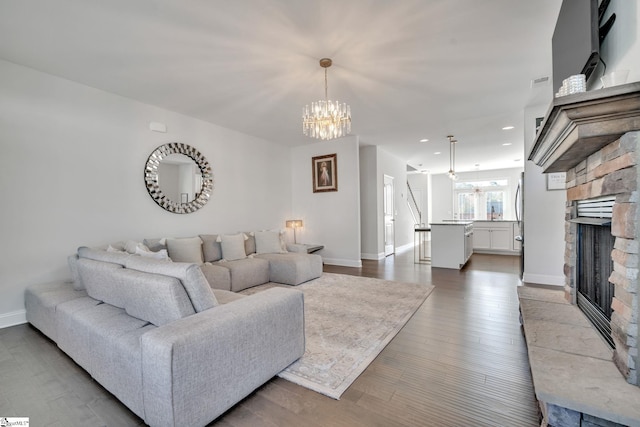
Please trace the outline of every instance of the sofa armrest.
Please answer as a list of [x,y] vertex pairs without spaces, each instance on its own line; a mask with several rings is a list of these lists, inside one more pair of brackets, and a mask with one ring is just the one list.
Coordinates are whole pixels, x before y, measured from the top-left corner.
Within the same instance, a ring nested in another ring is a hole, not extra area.
[[215,307],[168,324],[147,333],[141,337],[143,388],[145,421],[152,426],[169,425],[204,425],[210,422],[303,355],[305,346],[304,335],[304,304],[302,292],[291,289],[273,288],[227,304]]
[[287,251],[289,252],[300,253],[304,253],[304,254],[308,253],[307,246],[308,245],[300,244],[287,244]]

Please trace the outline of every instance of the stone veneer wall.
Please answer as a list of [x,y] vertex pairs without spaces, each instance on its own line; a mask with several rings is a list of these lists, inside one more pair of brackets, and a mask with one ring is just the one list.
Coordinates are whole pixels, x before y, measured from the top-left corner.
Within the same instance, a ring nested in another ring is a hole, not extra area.
[[[612,306],[613,311],[611,323],[612,336],[616,346],[613,361],[629,383],[638,385],[638,333],[639,299],[638,295],[640,238],[638,199],[638,164],[640,132],[630,132],[585,159],[575,167],[567,171],[567,203],[566,220],[576,217],[576,201],[606,196],[615,196],[611,229],[616,242],[612,254],[615,269],[608,280],[616,286]],[[566,243],[565,256],[565,296],[571,303],[576,304],[576,286],[575,281],[577,224],[565,222],[565,239]]]

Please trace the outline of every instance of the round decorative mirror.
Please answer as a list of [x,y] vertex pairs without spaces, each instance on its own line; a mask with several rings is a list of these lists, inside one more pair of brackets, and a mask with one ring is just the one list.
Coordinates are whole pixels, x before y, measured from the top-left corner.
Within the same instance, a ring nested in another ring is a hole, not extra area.
[[153,200],[162,208],[172,213],[183,214],[194,212],[204,206],[208,201],[213,190],[213,176],[210,165],[206,159],[198,150],[186,144],[174,142],[162,145],[154,150],[147,160],[144,173],[146,187]]

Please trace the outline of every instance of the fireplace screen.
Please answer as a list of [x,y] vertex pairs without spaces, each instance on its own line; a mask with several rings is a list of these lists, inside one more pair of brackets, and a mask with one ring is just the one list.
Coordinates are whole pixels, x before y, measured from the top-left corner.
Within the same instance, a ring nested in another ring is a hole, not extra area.
[[611,335],[611,328],[610,323],[612,311],[611,306],[614,290],[614,285],[608,280],[613,270],[613,263],[611,255],[615,239],[612,235],[610,225],[579,224],[578,233],[577,288],[578,305],[613,349],[614,345]]

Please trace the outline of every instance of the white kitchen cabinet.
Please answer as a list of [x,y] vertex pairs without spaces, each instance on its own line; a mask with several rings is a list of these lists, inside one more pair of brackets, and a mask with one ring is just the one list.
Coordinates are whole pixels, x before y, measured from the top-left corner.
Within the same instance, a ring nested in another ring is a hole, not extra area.
[[518,224],[514,221],[474,221],[474,252],[478,252],[508,254],[517,255],[521,249],[514,246],[514,226]]
[[459,269],[463,267],[473,253],[473,223],[466,221],[450,221],[452,222],[431,223],[431,263],[432,267]]
[[491,229],[483,227],[482,228],[475,226],[474,231],[473,250],[484,249],[491,249]]

